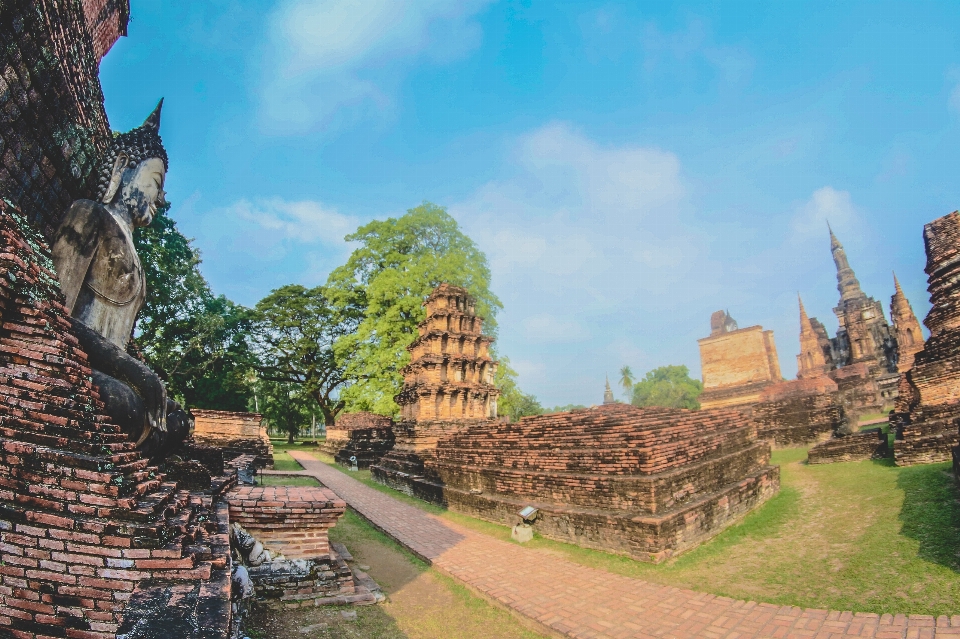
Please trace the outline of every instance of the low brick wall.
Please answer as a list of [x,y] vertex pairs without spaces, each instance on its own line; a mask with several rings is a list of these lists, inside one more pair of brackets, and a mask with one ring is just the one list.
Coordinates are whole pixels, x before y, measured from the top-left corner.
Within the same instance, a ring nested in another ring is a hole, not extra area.
[[322,557],[330,554],[328,532],[345,512],[346,503],[325,487],[298,486],[241,486],[232,490],[228,495],[231,523],[237,523],[259,540],[265,548],[275,554],[281,553],[288,559],[302,559]]
[[808,464],[820,464],[885,458],[889,455],[888,436],[879,428],[862,431],[841,437],[836,437],[817,444],[808,451]]

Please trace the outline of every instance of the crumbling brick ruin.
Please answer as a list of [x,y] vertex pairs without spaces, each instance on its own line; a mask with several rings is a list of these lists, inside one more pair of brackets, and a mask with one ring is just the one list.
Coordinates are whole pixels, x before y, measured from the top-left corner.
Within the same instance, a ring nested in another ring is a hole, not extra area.
[[778,447],[797,446],[826,439],[842,425],[844,415],[838,400],[838,384],[828,377],[822,376],[783,382],[765,388],[758,403],[751,407],[751,414],[760,438],[771,441]]
[[273,447],[263,423],[262,415],[254,413],[191,409],[194,419],[194,427],[192,437],[193,443],[197,445],[216,448],[222,451],[226,462],[243,455],[252,455],[257,468],[273,467]]
[[928,290],[932,307],[924,321],[931,334],[921,350],[915,354],[912,368],[900,375],[900,394],[895,411],[890,420],[896,434],[893,446],[895,462],[899,465],[950,461],[952,449],[960,443],[958,428],[960,424],[960,287],[957,283],[960,279],[960,212],[955,211],[924,226],[924,240],[927,259]]
[[855,461],[886,458],[889,454],[888,437],[879,427],[832,438],[818,443],[809,450],[807,463],[814,464]]
[[394,400],[401,406],[402,420],[393,426],[395,445],[378,463],[371,466],[372,475],[378,481],[410,494],[414,494],[416,481],[423,474],[423,455],[432,450],[440,438],[472,424],[483,424],[496,418],[499,391],[493,382],[496,365],[488,353],[493,338],[482,335],[482,319],[475,314],[475,301],[465,289],[443,283],[432,292],[425,302],[427,317],[418,325],[419,335],[408,348],[411,354],[411,363],[403,369],[404,387]]
[[0,627],[21,637],[74,636],[92,639],[112,639],[117,631],[134,622],[123,612],[130,597],[156,602],[168,586],[178,583],[194,594],[187,620],[209,629],[207,637],[227,637],[230,620],[230,566],[227,505],[218,499],[236,478],[219,477],[204,491],[183,491],[148,464],[123,433],[104,416],[86,357],[73,336],[45,242],[6,201],[0,205],[0,313],[5,321],[0,329],[0,595]]
[[732,409],[693,411],[614,404],[563,413],[523,418],[517,423],[491,422],[470,426],[440,439],[435,450],[424,453],[425,473],[415,483],[417,495],[461,512],[499,523],[517,524],[517,513],[527,505],[540,509],[534,528],[545,537],[624,554],[656,563],[705,541],[777,492],[779,485],[779,467],[769,465],[770,445],[757,439],[756,428],[740,411]]
[[244,560],[260,600],[269,607],[286,608],[332,604],[376,603],[377,596],[362,578],[357,579],[344,559],[329,543],[328,532],[344,514],[347,505],[328,488],[304,486],[242,486],[231,491],[228,496],[231,523],[235,544]]
[[897,369],[899,373],[903,373],[911,369],[916,353],[923,349],[924,343],[923,333],[918,320],[909,302],[905,296],[895,275],[894,274],[895,293],[891,298],[890,311],[895,330],[898,347],[898,358]]
[[357,469],[365,469],[378,462],[394,445],[394,437],[391,418],[385,416],[366,412],[339,414],[334,427],[327,428],[325,443],[320,445],[320,449],[333,457],[337,463],[349,467],[353,465],[351,458],[355,458]]
[[773,332],[758,326],[739,329],[733,318],[723,311],[716,311],[711,318],[711,336],[698,340],[700,352],[703,383],[703,393],[699,396],[700,406],[705,409],[757,403],[765,386],[782,381]]

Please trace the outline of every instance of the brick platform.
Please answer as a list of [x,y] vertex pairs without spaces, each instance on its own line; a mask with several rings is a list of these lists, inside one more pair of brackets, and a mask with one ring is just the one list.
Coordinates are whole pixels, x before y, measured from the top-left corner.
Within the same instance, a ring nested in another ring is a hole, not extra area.
[[328,532],[345,512],[345,503],[327,488],[306,486],[241,486],[233,489],[228,495],[231,523],[237,523],[253,535],[269,550],[281,553],[289,559],[312,558],[330,554]]
[[759,437],[771,441],[777,446],[783,447],[800,445],[826,439],[842,425],[842,412],[836,401],[838,386],[834,379],[824,376],[782,382],[764,388],[760,402],[752,407],[752,418],[757,428]]
[[[612,404],[578,411],[524,418],[517,423],[483,422],[445,434],[433,449],[421,450],[422,468],[410,467],[402,478],[397,470],[391,476],[378,467],[375,472],[417,496],[473,516],[510,525],[518,523],[517,512],[529,505],[540,510],[534,529],[546,537],[625,554],[641,560],[661,561],[709,538],[771,496],[779,488],[779,469],[769,465],[770,446],[757,440],[754,426],[738,410],[691,411]],[[396,450],[389,458],[394,463],[399,458]]]
[[297,450],[290,452],[310,474],[328,486],[371,523],[441,571],[465,583],[474,590],[542,626],[545,631],[579,639],[648,639],[652,637],[729,639],[874,637],[880,639],[960,637],[960,617],[858,613],[809,609],[743,601],[646,582],[579,565],[552,554],[493,539],[432,516],[369,487]]
[[260,414],[254,413],[191,409],[194,419],[194,428],[191,441],[186,446],[214,447],[220,449],[225,458],[229,459],[244,454],[254,455],[257,468],[273,467],[273,447]]

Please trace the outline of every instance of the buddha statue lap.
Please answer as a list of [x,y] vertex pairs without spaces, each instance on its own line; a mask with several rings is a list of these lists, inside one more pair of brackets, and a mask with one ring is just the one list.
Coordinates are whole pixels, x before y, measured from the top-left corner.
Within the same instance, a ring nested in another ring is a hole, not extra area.
[[155,459],[165,456],[185,438],[189,429],[189,419],[179,405],[167,397],[164,385],[157,374],[126,351],[137,316],[146,299],[146,284],[143,269],[133,241],[134,227],[149,226],[164,196],[163,185],[168,164],[167,155],[159,135],[162,100],[141,127],[114,137],[101,162],[99,178],[98,201],[78,200],[73,203],[57,231],[53,244],[52,254],[75,334],[88,355],[95,382],[107,413],[137,445],[145,455]]

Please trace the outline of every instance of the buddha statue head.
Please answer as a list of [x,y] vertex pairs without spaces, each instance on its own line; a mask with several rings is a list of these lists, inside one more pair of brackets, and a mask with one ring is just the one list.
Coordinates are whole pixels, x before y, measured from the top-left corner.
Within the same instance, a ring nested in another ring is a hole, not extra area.
[[168,164],[168,157],[159,134],[160,119],[163,99],[140,127],[114,137],[102,158],[98,174],[97,199],[134,227],[148,226],[152,221],[158,205],[164,204],[164,193],[163,187]]

